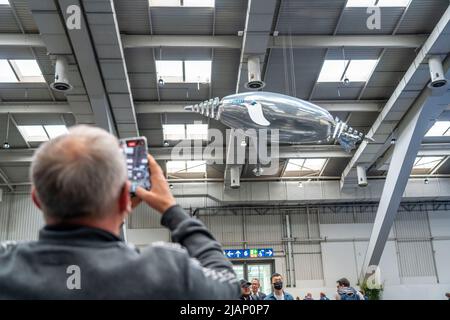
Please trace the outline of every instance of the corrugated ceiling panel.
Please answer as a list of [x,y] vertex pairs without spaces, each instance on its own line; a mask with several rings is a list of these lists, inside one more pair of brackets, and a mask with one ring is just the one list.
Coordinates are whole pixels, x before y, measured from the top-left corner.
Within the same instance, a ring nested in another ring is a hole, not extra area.
[[149,13],[149,4],[148,0],[135,0],[131,1],[123,0],[114,0],[115,9],[120,31],[121,33],[136,34],[150,34]]
[[8,6],[0,6],[0,32],[3,33],[9,33],[7,32],[15,33],[19,33],[21,32],[13,15],[11,8]]
[[[323,61],[326,49],[293,49],[292,54],[294,61],[292,64],[291,53],[287,42],[287,49],[272,49],[270,58],[265,77],[266,85],[265,90],[295,96],[294,91],[299,99],[308,99],[315,81],[319,74]],[[295,80],[292,79],[292,70],[294,70],[293,74]]]
[[412,34],[431,33],[431,32],[447,8],[450,3],[446,0],[413,0],[406,14],[404,19],[401,24],[397,33],[400,34]]
[[214,54],[212,68],[212,75],[211,79],[212,83],[212,96],[217,96],[221,98],[224,96],[235,93],[239,64],[240,54],[240,50],[226,49],[215,49]]
[[338,60],[342,60],[345,55],[345,59],[353,59],[357,60],[364,59],[374,59],[374,60],[378,59],[382,50],[377,48],[346,48],[343,52],[342,48],[331,48],[327,54],[326,59]]
[[288,1],[283,1],[280,10],[279,22],[277,29],[282,34],[332,34],[334,30],[341,11],[345,3],[345,0],[336,0],[332,1],[328,0],[317,0],[313,1],[307,0],[290,0]]
[[28,6],[28,1],[26,0],[10,0],[10,2],[13,2],[16,13],[26,33],[38,33],[39,31],[35,23],[31,13]]
[[150,10],[151,14],[153,34],[166,35],[176,34],[181,35],[185,34],[192,35],[211,35],[213,30],[213,8],[174,7],[155,7]]
[[351,83],[346,86],[341,83],[318,83],[312,99],[323,100],[356,100],[360,92],[364,85],[364,83],[360,82]]
[[337,34],[392,34],[392,33],[404,10],[404,8],[391,7],[381,8],[381,29],[376,29],[370,30],[367,26],[367,20],[372,15],[366,12],[367,8],[352,7],[353,8],[346,8],[340,24],[338,30]]
[[245,22],[247,9],[247,1],[239,0],[215,0],[215,35],[236,35],[239,30],[244,30],[245,26]]

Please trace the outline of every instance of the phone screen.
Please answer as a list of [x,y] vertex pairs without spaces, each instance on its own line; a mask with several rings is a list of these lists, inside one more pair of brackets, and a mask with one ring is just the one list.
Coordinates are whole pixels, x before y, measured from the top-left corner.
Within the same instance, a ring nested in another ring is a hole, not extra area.
[[151,187],[150,178],[147,155],[147,145],[145,136],[138,138],[124,139],[120,140],[120,144],[125,156],[126,160],[127,169],[128,175],[128,179],[131,183],[130,193],[134,195],[138,186],[139,186],[149,191]]

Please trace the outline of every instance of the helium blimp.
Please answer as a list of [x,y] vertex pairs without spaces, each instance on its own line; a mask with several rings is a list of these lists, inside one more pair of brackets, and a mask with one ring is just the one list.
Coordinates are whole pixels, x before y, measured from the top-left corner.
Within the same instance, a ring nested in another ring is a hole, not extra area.
[[231,128],[244,130],[253,129],[264,129],[268,130],[279,129],[279,142],[291,144],[314,143],[337,141],[348,152],[355,148],[356,143],[368,138],[362,133],[350,127],[345,123],[334,117],[325,109],[312,103],[286,95],[268,92],[247,92],[227,96],[222,99],[217,98],[208,100],[198,104],[184,107],[186,109],[220,121]]

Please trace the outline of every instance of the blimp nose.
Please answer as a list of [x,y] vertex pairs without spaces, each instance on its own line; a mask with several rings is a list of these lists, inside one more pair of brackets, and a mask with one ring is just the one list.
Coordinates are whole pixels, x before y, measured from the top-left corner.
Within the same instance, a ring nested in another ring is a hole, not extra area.
[[185,110],[196,112],[208,117],[218,120],[220,119],[220,108],[221,103],[218,97],[216,97],[216,98],[204,101],[199,104],[192,105],[188,106],[185,106]]

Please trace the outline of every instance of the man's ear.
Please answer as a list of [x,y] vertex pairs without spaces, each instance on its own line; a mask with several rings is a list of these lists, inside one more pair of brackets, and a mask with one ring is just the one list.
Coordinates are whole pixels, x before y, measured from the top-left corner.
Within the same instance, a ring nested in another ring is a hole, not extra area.
[[35,187],[33,186],[31,191],[31,195],[33,203],[41,210],[42,210],[40,201],[39,200],[37,196]]
[[131,183],[128,181],[126,181],[120,193],[119,198],[119,212],[128,214],[132,211],[131,204],[130,191]]

